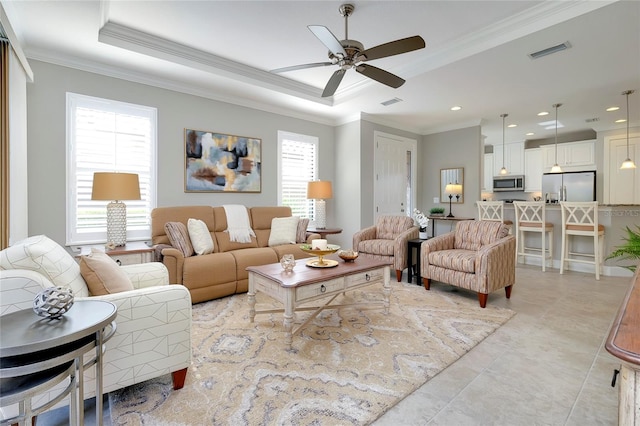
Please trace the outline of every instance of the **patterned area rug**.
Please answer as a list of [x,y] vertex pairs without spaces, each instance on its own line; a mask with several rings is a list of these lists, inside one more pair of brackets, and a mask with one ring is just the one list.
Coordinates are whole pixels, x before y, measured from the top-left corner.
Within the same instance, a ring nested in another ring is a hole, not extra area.
[[[172,391],[170,375],[154,379],[109,394],[113,425],[283,425],[304,424],[359,425],[371,423],[387,410],[467,352],[514,315],[514,311],[489,305],[482,310],[475,300],[439,290],[425,291],[422,286],[392,282],[391,312],[386,316],[381,309],[340,308],[323,311],[294,337],[292,351],[285,350],[281,314],[257,314],[255,323],[249,323],[247,295],[241,294],[193,306],[193,359],[183,390]],[[371,286],[364,291],[354,291],[339,297],[334,303],[382,301],[382,287]],[[257,297],[257,309],[278,307],[272,299],[259,293]],[[310,315],[308,311],[296,314],[296,326]]]

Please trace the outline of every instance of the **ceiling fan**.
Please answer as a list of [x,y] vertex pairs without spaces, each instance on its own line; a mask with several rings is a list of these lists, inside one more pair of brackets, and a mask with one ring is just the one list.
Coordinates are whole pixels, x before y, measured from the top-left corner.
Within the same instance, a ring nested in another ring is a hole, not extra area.
[[420,35],[401,39],[382,44],[365,50],[363,44],[356,40],[350,40],[348,36],[348,18],[353,12],[355,8],[353,4],[344,4],[339,7],[339,12],[345,19],[345,40],[338,40],[327,27],[319,25],[308,25],[309,30],[330,50],[328,54],[330,61],[299,65],[270,70],[273,74],[302,69],[333,65],[338,65],[339,69],[334,72],[324,89],[321,97],[328,97],[334,94],[341,82],[347,70],[353,68],[359,73],[367,77],[394,88],[398,88],[404,84],[405,80],[391,73],[363,62],[409,52],[420,49],[425,47],[425,42]]

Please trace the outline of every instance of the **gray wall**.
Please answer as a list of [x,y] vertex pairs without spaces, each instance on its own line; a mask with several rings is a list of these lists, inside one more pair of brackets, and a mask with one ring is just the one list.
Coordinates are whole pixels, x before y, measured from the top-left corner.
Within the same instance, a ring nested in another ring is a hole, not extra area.
[[[37,61],[30,61],[35,77],[35,83],[27,85],[28,153],[29,235],[45,234],[59,243],[65,244],[65,208],[66,184],[65,97],[67,91],[158,108],[158,191],[157,196],[158,206],[183,205],[218,205],[234,203],[250,206],[276,205],[277,201],[277,130],[284,130],[319,137],[319,178],[334,180],[335,168],[334,131],[333,127],[262,111],[126,81]],[[184,193],[184,128],[205,130],[262,138],[262,192],[258,194],[224,193]],[[328,202],[328,223],[336,223],[332,203]]]
[[333,184],[334,196],[333,200],[328,200],[328,203],[333,203],[334,208],[338,222],[328,222],[327,227],[338,227],[343,229],[341,234],[328,236],[331,242],[345,248],[352,248],[352,237],[355,232],[362,228],[360,219],[361,215],[361,206],[359,201],[363,193],[362,187],[367,185],[361,180],[360,141],[360,125],[358,121],[339,126],[335,130],[335,152],[336,156],[335,161],[336,172]]

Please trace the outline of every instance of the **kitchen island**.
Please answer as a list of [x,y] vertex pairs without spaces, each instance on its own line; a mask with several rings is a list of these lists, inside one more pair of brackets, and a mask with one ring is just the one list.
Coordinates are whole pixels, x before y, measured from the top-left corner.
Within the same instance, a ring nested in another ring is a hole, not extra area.
[[[605,227],[604,254],[605,259],[618,246],[624,244],[627,235],[626,227],[633,229],[640,225],[640,205],[600,205],[598,209],[599,213],[598,222]],[[546,221],[554,224],[553,253],[553,267],[559,269],[560,263],[562,232],[561,234],[561,209],[559,204],[547,204],[546,213]],[[604,261],[602,274],[608,276],[632,276],[631,271],[621,267],[630,263],[614,259]],[[593,240],[589,237],[574,237],[580,251],[593,252]],[[571,270],[594,273],[593,265],[580,264],[572,262],[568,262],[566,267]],[[539,235],[525,235],[527,247],[540,247],[541,243]],[[505,202],[504,219],[515,221],[515,214],[513,204]],[[527,264],[542,265],[539,258],[526,257],[524,261]]]

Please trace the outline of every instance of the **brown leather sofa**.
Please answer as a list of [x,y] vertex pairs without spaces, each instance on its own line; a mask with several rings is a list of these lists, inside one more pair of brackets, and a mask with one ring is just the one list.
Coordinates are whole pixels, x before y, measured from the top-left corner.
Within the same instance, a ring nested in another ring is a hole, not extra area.
[[[179,206],[177,207],[160,207],[153,210],[151,215],[152,241],[153,245],[170,245],[169,239],[165,232],[165,222],[182,222],[186,226],[189,218],[200,219],[206,223],[214,244],[214,253],[184,257],[181,251],[172,247],[161,248],[162,261],[169,271],[170,282],[184,285],[191,292],[192,303],[196,303],[248,291],[248,276],[247,267],[278,262],[284,254],[293,254],[296,259],[310,256],[301,250],[298,244],[290,244],[268,247],[272,218],[291,216],[291,208],[282,206],[274,207],[256,207],[248,208],[250,224],[256,235],[249,243],[231,242],[228,235],[226,214],[224,207],[198,206]],[[317,234],[307,234],[307,242],[321,237]]]

